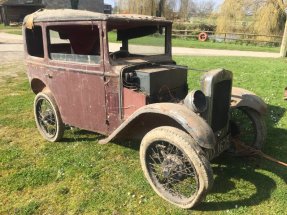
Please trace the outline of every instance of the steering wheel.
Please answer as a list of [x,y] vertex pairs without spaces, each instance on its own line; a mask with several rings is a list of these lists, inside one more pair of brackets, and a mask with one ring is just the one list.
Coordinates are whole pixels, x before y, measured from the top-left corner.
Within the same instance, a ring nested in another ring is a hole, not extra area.
[[122,58],[127,57],[129,56],[129,52],[126,50],[120,50],[118,51],[117,51],[110,53],[110,57],[114,60],[118,58]]

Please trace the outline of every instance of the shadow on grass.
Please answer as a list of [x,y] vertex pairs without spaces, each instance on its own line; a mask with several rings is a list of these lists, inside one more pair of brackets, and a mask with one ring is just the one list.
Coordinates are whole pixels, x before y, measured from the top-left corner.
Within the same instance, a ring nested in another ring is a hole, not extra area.
[[[263,152],[286,163],[287,163],[287,159],[286,155],[287,151],[287,129],[278,128],[278,123],[283,122],[287,122],[287,118],[282,120],[282,118],[286,112],[286,108],[275,106],[268,105],[268,116],[266,120],[267,132],[267,138]],[[286,177],[284,181],[286,182]]]
[[135,151],[139,151],[141,142],[140,140],[118,140],[114,142],[115,144],[131,149]]
[[[215,177],[213,188],[209,194],[220,194],[224,195],[220,199],[207,202],[203,202],[197,207],[192,210],[207,211],[220,211],[229,209],[233,209],[238,206],[250,206],[257,205],[266,200],[270,198],[272,192],[276,187],[276,182],[270,177],[257,171],[256,172],[257,161],[259,160],[252,161],[246,158],[233,157],[225,153],[224,153],[212,163],[216,165],[213,170]],[[246,195],[240,196],[240,193],[242,193],[242,189],[238,191],[238,197],[234,193],[239,187],[230,179],[234,179],[242,182],[245,184],[240,186],[246,189]],[[251,187],[246,185],[246,182],[255,186],[255,190],[250,191]],[[232,200],[231,201],[228,195],[227,192],[232,192],[231,196]]]
[[66,129],[64,137],[62,140],[63,143],[83,142],[93,142],[97,143],[100,139],[106,138],[103,135],[99,134],[98,134],[94,132],[83,130],[76,128],[74,128],[66,127]]
[[[207,211],[220,211],[229,209],[233,209],[237,206],[251,206],[260,204],[260,203],[269,199],[272,192],[276,189],[277,185],[274,179],[263,173],[263,170],[274,174],[281,178],[287,184],[287,176],[284,168],[270,162],[266,162],[259,158],[254,159],[246,158],[233,157],[224,152],[221,156],[213,161],[213,168],[215,179],[213,188],[210,193],[213,194],[222,194],[222,198],[217,199],[213,199],[208,202],[203,202],[192,210]],[[264,152],[278,158],[284,162],[287,162],[285,154],[287,150],[281,150],[282,142],[287,143],[287,130],[277,128],[276,125],[284,115],[287,109],[276,106],[269,106],[268,108],[269,112],[266,121],[267,122],[268,140]],[[75,130],[71,129],[69,137],[64,139],[65,142],[82,141],[94,141],[96,142],[105,137],[94,133],[81,130]],[[122,141],[116,140],[115,144],[138,151],[140,146],[140,141]],[[227,194],[232,191],[231,199]],[[234,180],[240,181],[239,185],[233,181]],[[237,192],[238,189],[238,196],[233,192]],[[239,195],[245,192],[246,195]],[[279,136],[280,141],[277,142]],[[246,186],[246,183],[251,185]],[[272,141],[269,145],[267,144]]]
[[[213,200],[208,202],[203,202],[194,210],[205,211],[218,211],[230,209],[233,209],[237,206],[250,206],[257,205],[264,201],[269,199],[273,190],[275,190],[277,186],[274,179],[262,173],[258,170],[264,170],[274,174],[282,179],[287,184],[287,176],[285,168],[277,164],[270,161],[263,161],[263,158],[247,158],[233,157],[224,152],[220,157],[216,159],[212,162],[215,166],[213,170],[216,176],[211,194],[224,194],[237,189],[236,184],[231,179],[241,180],[255,186],[255,190],[247,195],[239,196],[235,199],[230,200],[227,198],[222,198],[217,201]],[[276,124],[281,120],[287,110],[281,107],[268,105],[268,113],[266,121],[267,131],[267,142],[263,151],[265,153],[279,159],[284,162],[287,162],[287,159],[285,155],[287,150],[283,143],[287,143],[287,130],[276,127]],[[250,193],[250,188],[244,186],[245,191]],[[241,190],[237,192],[240,194]],[[232,194],[233,198],[234,194]]]

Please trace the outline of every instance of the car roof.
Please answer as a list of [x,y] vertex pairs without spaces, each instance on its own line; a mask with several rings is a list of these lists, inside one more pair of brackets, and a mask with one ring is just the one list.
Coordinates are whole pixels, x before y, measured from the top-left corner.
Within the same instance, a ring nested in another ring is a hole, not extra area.
[[93,20],[98,21],[111,20],[118,21],[122,20],[133,21],[139,21],[162,22],[170,22],[172,21],[168,21],[164,18],[144,15],[124,14],[105,14],[82,10],[64,9],[42,9],[26,16],[24,20],[24,23],[29,20],[33,19],[33,23],[40,22],[47,22],[70,21],[89,21]]

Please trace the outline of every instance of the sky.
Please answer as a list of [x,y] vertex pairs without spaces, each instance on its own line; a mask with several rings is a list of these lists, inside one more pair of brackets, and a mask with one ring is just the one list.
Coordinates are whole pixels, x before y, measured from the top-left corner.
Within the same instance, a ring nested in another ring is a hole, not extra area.
[[104,0],[105,5],[106,4],[109,4],[113,6],[114,6],[114,2],[116,1],[113,0]]
[[[111,4],[113,7],[114,5],[115,0],[104,0],[104,3],[107,4]],[[219,5],[225,0],[213,0]]]

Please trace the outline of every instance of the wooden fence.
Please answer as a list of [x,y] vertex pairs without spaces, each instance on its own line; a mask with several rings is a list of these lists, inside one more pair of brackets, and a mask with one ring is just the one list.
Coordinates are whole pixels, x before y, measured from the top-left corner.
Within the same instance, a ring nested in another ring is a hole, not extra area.
[[212,31],[208,31],[188,30],[173,30],[172,32],[172,36],[176,38],[194,39],[198,39],[198,37],[199,33],[204,32],[208,34],[210,40],[221,42],[240,42],[244,43],[263,44],[267,44],[275,46],[280,46],[280,45],[282,41],[282,36],[276,35],[261,35],[257,34],[239,33],[235,33],[227,32],[219,33]]

